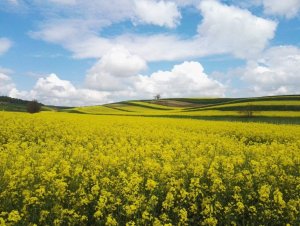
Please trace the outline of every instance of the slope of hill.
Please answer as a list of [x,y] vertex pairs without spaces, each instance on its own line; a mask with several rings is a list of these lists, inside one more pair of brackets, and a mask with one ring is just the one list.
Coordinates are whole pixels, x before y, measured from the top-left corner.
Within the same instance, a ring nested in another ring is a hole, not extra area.
[[66,110],[70,112],[90,114],[113,115],[135,115],[144,116],[167,117],[196,118],[202,119],[223,120],[256,121],[286,123],[295,123],[300,124],[300,95],[290,95],[286,96],[274,96],[247,98],[177,98],[154,100],[126,101],[98,106],[84,107],[80,107]]
[[3,111],[17,111],[24,112],[26,111],[26,107],[28,103],[28,101],[23,100],[9,97],[5,96],[0,96],[0,110]]
[[[79,107],[62,107],[42,105],[42,111],[55,111],[84,114],[105,115],[112,115],[158,117],[187,118],[212,120],[247,121],[253,121],[279,123],[287,123],[300,124],[300,95],[288,95],[286,96],[275,96],[244,98],[172,98],[156,100],[141,100],[125,101],[97,106]],[[10,111],[25,112],[28,101],[6,97],[0,97],[0,111]]]
[[[19,99],[13,98],[5,96],[0,96],[0,111],[5,111],[22,112],[26,112],[27,110],[27,106],[29,102],[30,101]],[[44,111],[52,111],[56,109],[56,107],[51,106],[47,106],[42,104],[42,106],[41,110]]]

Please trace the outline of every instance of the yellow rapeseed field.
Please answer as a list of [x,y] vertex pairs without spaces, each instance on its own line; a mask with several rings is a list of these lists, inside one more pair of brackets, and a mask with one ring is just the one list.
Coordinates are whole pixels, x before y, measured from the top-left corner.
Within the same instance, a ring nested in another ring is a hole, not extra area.
[[203,121],[197,120],[115,116],[97,116],[62,113],[41,113],[33,115],[22,113],[12,113],[0,112],[0,225],[161,225],[300,225],[300,126],[247,123]]

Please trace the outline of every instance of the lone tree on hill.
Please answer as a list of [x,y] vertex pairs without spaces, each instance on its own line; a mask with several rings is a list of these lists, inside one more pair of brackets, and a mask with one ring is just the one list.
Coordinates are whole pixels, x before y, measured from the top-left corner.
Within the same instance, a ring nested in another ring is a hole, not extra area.
[[161,95],[160,94],[156,94],[154,97],[155,100],[160,100],[161,99]]
[[250,104],[247,105],[238,112],[243,116],[248,118],[252,118],[254,115],[254,109],[252,105]]
[[31,100],[33,101],[29,101],[27,105],[27,112],[29,113],[33,113],[31,114],[36,113],[37,113],[41,111],[41,104],[37,102],[39,101],[36,100]]

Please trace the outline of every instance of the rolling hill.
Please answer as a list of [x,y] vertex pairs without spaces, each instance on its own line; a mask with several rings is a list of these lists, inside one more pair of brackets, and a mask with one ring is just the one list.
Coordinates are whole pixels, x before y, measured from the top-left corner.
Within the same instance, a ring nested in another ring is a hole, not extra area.
[[[288,95],[284,96],[273,96],[246,98],[172,98],[157,100],[142,100],[126,101],[115,103],[96,106],[82,107],[78,107],[65,110],[64,111],[75,113],[88,114],[111,115],[127,115],[161,117],[191,118],[196,119],[221,120],[256,121],[283,123],[295,123],[300,124],[300,95]],[[251,112],[252,117],[247,117],[247,112]]]
[[[300,124],[300,95],[287,95],[285,96],[272,96],[245,98],[169,98],[157,100],[139,100],[125,101],[114,103],[95,106],[77,107],[62,107],[42,105],[42,111],[53,111],[75,113],[83,114],[104,115],[142,116],[149,117],[191,118],[196,119],[240,121],[253,121],[277,123],[285,123]],[[0,97],[0,111],[14,111],[25,112],[28,101],[6,97]],[[249,111],[251,116],[249,118]]]
[[[27,110],[27,106],[29,102],[30,101],[4,96],[0,96],[0,111],[4,111],[21,112],[26,112]],[[49,106],[47,105],[42,104],[41,111],[58,111],[62,109],[68,109],[68,107]]]
[[9,111],[22,112],[26,112],[26,108],[29,101],[13,98],[5,96],[0,96],[0,111]]

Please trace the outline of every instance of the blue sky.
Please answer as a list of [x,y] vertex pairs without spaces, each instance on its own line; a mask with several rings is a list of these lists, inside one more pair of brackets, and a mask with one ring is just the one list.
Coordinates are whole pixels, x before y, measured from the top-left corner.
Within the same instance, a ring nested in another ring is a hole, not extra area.
[[300,0],[247,0],[243,1],[229,0],[115,0],[108,1],[100,0],[0,0],[0,94],[23,99],[37,99],[45,104],[68,105],[91,105],[131,99],[142,99],[151,98],[158,93],[165,97],[220,97],[300,94],[300,4]]

